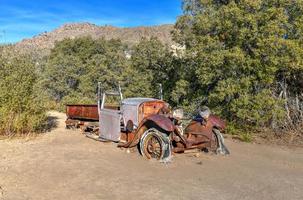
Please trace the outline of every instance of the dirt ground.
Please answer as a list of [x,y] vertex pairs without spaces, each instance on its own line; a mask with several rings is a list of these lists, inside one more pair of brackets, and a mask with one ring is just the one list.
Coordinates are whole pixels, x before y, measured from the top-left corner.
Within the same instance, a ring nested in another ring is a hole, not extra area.
[[303,199],[303,149],[242,143],[229,140],[226,142],[231,152],[230,156],[211,155],[203,153],[190,153],[175,155],[171,163],[165,164],[154,161],[146,161],[136,152],[131,153],[117,148],[115,143],[102,143],[86,138],[77,131],[64,129],[65,114],[53,112],[52,114],[58,122],[57,127],[50,132],[33,140],[0,140],[0,200],[24,200],[29,199],[40,200],[47,199],[66,200],[71,199],[75,200],[114,199],[205,199],[218,200],[239,199],[243,200],[250,199],[285,199],[290,200]]

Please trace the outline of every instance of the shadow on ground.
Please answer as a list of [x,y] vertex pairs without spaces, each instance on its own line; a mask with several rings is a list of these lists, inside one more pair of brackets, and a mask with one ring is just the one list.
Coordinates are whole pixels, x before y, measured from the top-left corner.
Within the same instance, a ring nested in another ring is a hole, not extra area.
[[59,121],[58,123],[59,118],[55,116],[50,116],[50,114],[47,118],[47,121],[44,128],[44,132],[50,132],[54,129],[58,127],[58,125]]

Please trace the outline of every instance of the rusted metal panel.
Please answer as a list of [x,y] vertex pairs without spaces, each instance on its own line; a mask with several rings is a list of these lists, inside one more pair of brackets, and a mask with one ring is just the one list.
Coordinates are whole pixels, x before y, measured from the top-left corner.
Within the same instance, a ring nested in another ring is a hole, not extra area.
[[[196,120],[191,121],[189,125],[185,128],[184,133],[184,137],[186,138],[186,142],[185,143],[186,149],[194,147],[200,148],[205,147],[210,149],[211,150],[221,153],[225,155],[230,153],[229,152],[227,148],[226,148],[224,144],[224,140],[222,135],[218,129],[223,130],[224,130],[225,126],[225,122],[221,119],[218,117],[214,115],[210,115],[209,118],[204,121]],[[218,133],[215,133],[217,129]]]
[[226,122],[223,120],[218,116],[214,115],[210,115],[209,119],[208,119],[213,125],[214,126],[222,130],[224,130],[226,127]]
[[150,115],[154,114],[158,114],[160,110],[164,107],[166,103],[162,101],[156,100],[158,101],[147,102],[143,103],[142,108],[142,116],[141,114],[142,119],[141,120]]
[[157,99],[149,98],[127,98],[129,99],[124,99],[122,102],[121,110],[123,114],[123,118],[125,123],[126,124],[129,120],[133,122],[133,124],[137,127],[142,119],[141,114],[141,112],[139,112],[141,104],[145,103],[146,102],[154,101]]
[[101,109],[100,112],[100,118],[99,122],[100,126],[100,137],[103,139],[118,142],[120,137],[120,119],[121,119],[120,115],[120,111],[116,110],[105,109]]
[[129,120],[133,122],[134,126],[138,127],[139,123],[138,118],[138,113],[137,109],[138,109],[137,105],[131,105],[133,104],[128,105],[124,105],[126,104],[122,105],[122,108],[123,118],[125,122],[126,125]]
[[201,122],[196,121],[192,120],[189,125],[185,128],[184,133],[187,135],[203,135],[207,137],[208,139],[212,139],[211,138],[213,134],[212,129],[213,131],[213,124],[211,123],[201,124]]
[[174,126],[174,125],[170,119],[165,116],[156,114],[152,114],[145,118],[148,122],[148,120],[153,122],[157,125],[164,130],[168,132],[173,132],[175,127]]
[[81,119],[98,121],[99,119],[98,108],[97,104],[87,105],[89,104],[68,104],[70,105],[66,105],[66,114],[69,120],[70,119]]
[[137,127],[142,120],[146,117],[152,114],[157,114],[162,107],[164,106],[165,102],[163,101],[151,98],[128,98],[130,99],[125,99],[122,101],[122,105],[121,110],[122,111],[125,124],[130,120]]

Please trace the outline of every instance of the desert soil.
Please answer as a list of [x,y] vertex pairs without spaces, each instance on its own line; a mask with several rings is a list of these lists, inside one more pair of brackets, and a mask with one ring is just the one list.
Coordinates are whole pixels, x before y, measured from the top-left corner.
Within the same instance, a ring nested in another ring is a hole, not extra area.
[[101,143],[87,138],[78,131],[66,130],[64,125],[65,115],[61,113],[54,112],[50,114],[57,119],[57,127],[48,133],[35,139],[27,140],[23,139],[5,140],[0,141],[0,200],[24,200],[28,199],[39,200],[49,199],[56,200],[66,200],[123,199],[208,199],[214,200],[219,199],[225,200],[232,199],[272,199],[303,200],[303,149],[242,143],[229,140],[225,141],[231,152],[231,156],[223,156],[200,153],[190,153],[174,155],[171,162],[167,164],[145,160],[136,152],[129,152],[118,148],[112,143]]

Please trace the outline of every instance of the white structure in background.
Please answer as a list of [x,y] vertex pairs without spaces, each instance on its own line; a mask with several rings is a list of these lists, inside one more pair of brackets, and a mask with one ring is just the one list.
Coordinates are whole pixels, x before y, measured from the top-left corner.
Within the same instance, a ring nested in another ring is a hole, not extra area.
[[[182,57],[184,55],[186,47],[185,49],[185,46],[182,46],[178,44],[174,44],[172,45],[171,46],[171,51],[172,51],[174,56]],[[124,51],[125,57],[128,59],[130,59],[132,55],[132,52],[130,51]]]

